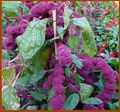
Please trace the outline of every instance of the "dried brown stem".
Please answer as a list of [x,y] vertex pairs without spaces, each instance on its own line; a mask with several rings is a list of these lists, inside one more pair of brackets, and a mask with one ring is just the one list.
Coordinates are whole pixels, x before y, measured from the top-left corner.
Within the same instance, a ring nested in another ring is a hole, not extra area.
[[22,72],[19,72],[16,77],[12,85],[14,87],[21,73]]
[[[56,24],[56,10],[53,10],[52,15],[53,13],[53,24],[54,34],[54,38],[56,38],[57,25]],[[57,61],[57,45],[55,40],[54,39],[55,52],[55,58]]]

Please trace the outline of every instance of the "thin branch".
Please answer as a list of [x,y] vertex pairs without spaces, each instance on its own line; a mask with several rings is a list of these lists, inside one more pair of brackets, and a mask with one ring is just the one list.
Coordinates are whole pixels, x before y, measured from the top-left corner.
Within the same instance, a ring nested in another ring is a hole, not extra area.
[[19,72],[16,77],[12,85],[14,87],[21,73],[22,72]]
[[52,41],[54,41],[61,38],[58,36],[49,40],[51,42]]
[[[52,15],[53,13],[53,22],[54,34],[54,38],[56,38],[56,28],[57,30],[56,21],[56,10],[53,10]],[[57,45],[55,40],[54,39],[55,52],[55,58],[57,61]]]

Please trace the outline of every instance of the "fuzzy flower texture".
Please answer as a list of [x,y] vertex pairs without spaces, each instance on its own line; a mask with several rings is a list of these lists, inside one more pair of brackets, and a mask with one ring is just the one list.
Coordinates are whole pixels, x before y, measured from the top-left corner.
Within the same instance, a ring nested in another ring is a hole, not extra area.
[[54,95],[50,100],[50,104],[54,110],[64,110],[63,103],[64,103],[66,98],[65,97],[65,90],[63,84],[65,80],[64,71],[62,66],[58,64],[56,64],[54,68],[54,72],[53,70],[52,74],[50,74],[47,81],[45,82],[43,86],[45,89],[49,89],[49,88],[53,87],[54,91]]
[[71,52],[67,47],[67,46],[61,43],[58,43],[58,50],[57,48],[58,54],[58,61],[61,66],[66,66],[68,64],[72,62]]
[[84,67],[82,69],[78,69],[78,73],[81,74],[82,78],[83,76],[85,80],[85,83],[89,84],[93,84],[94,80],[94,75],[93,77],[92,71],[96,69],[99,70],[101,70],[104,78],[105,78],[105,80],[104,89],[100,92],[99,93],[96,97],[102,100],[103,102],[102,104],[96,105],[92,105],[90,104],[84,105],[84,109],[87,110],[104,110],[104,107],[107,103],[108,102],[111,100],[115,92],[116,88],[116,81],[118,73],[111,68],[108,64],[106,60],[98,57],[89,57],[83,54],[79,54],[78,57],[83,59],[84,61],[83,60]]

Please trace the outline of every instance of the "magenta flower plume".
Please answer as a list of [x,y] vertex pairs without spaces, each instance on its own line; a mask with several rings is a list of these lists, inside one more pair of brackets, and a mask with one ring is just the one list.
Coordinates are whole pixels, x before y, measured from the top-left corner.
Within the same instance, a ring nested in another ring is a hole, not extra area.
[[67,46],[61,43],[58,44],[58,50],[57,48],[58,54],[58,61],[60,65],[65,66],[68,64],[70,64],[72,61],[71,52],[67,47]]

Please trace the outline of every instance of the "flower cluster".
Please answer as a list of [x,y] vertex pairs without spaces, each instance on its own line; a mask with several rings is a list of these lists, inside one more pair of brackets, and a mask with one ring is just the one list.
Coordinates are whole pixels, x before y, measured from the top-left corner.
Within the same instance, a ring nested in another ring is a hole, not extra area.
[[9,25],[6,29],[7,36],[8,38],[7,39],[3,41],[4,47],[8,50],[14,50],[15,49],[17,45],[15,40],[17,36],[21,35],[21,30],[19,26],[17,25]]
[[64,74],[64,72],[63,67],[58,64],[56,64],[54,68],[54,69],[53,73],[49,75],[48,80],[44,83],[43,87],[46,89],[50,89],[48,88],[53,87],[54,91],[54,95],[50,100],[50,105],[52,106],[54,110],[63,110],[64,109],[63,104],[65,101],[65,90],[63,84],[65,80],[65,78],[63,74]]
[[58,55],[58,61],[60,65],[65,66],[68,64],[72,62],[71,52],[67,47],[67,46],[61,43],[58,43],[58,49],[57,47]]
[[9,25],[6,29],[7,40],[6,38],[3,42],[4,47],[8,50],[15,50],[17,46],[16,41],[17,36],[22,35],[24,32],[28,24],[28,22],[29,22],[33,19],[32,15],[28,14],[24,14],[24,15],[21,16],[23,17],[20,17],[17,19],[19,23],[18,25]]
[[34,2],[30,1],[25,1],[24,3],[30,10],[31,8],[32,7],[36,4]]
[[35,5],[31,8],[31,13],[34,17],[41,18],[49,18],[50,16],[49,12],[52,10],[56,9],[57,6],[56,3],[52,2],[42,2],[40,3],[39,3]]
[[80,90],[80,86],[78,85],[72,85],[70,82],[69,86],[69,90],[72,92],[77,91],[79,92]]
[[92,105],[86,105],[85,104],[84,109],[96,109],[96,110],[100,109],[104,109],[104,105],[108,104],[106,103],[108,102],[112,99],[114,92],[115,94],[116,84],[117,72],[112,69],[108,64],[106,60],[98,57],[90,57],[86,56],[83,54],[79,54],[78,57],[83,59],[84,60],[83,65],[84,63],[84,67],[82,69],[78,69],[78,73],[82,75],[85,79],[85,82],[89,84],[93,84],[94,80],[93,75],[93,71],[94,69],[101,70],[102,72],[103,77],[105,78],[105,82],[103,91],[100,92],[96,97],[102,100],[103,102],[104,103],[96,106]]

